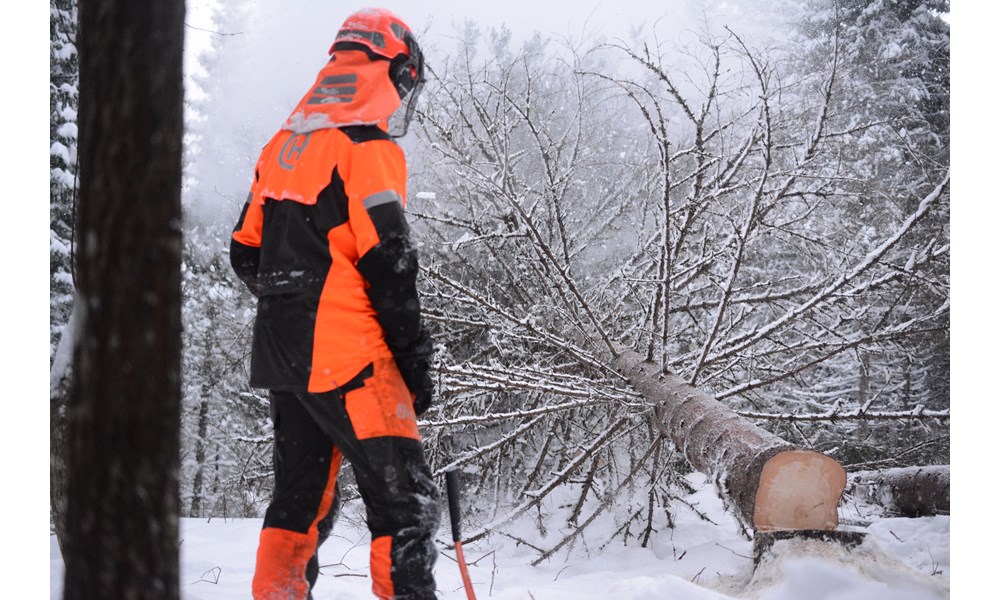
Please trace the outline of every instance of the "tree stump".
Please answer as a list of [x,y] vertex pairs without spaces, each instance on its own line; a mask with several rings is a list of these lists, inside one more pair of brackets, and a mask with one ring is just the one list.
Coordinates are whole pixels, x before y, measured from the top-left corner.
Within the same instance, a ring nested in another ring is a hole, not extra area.
[[867,534],[859,531],[799,530],[792,531],[757,532],[754,537],[753,550],[754,565],[755,569],[772,549],[777,541],[796,539],[811,540],[839,545],[849,550],[857,547],[863,542]]

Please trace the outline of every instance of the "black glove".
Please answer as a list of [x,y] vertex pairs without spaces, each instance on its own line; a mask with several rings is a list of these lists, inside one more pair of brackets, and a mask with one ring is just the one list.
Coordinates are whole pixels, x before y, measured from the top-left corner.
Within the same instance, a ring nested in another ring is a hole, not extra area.
[[419,417],[429,409],[433,402],[434,387],[432,378],[430,376],[429,372],[425,372],[416,390],[414,392],[414,412]]
[[428,331],[422,328],[419,339],[409,349],[393,352],[400,373],[409,390],[414,396],[414,411],[418,417],[429,409],[433,402],[434,384],[430,372],[434,351],[433,339]]

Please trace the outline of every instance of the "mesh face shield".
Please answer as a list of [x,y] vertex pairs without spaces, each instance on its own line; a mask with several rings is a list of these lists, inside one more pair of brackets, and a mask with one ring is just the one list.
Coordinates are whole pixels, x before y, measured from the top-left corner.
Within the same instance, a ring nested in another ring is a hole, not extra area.
[[417,101],[425,84],[422,80],[417,82],[413,89],[409,92],[402,102],[402,106],[391,117],[389,123],[389,133],[391,137],[396,138],[404,137],[407,133],[415,111]]

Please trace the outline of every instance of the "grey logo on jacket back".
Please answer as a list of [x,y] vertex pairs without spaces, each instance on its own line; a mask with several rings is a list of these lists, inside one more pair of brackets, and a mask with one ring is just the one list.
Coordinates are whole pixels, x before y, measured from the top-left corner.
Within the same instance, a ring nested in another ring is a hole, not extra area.
[[278,158],[279,166],[287,170],[293,170],[294,162],[299,159],[304,152],[309,141],[311,133],[306,133],[290,136],[283,146]]

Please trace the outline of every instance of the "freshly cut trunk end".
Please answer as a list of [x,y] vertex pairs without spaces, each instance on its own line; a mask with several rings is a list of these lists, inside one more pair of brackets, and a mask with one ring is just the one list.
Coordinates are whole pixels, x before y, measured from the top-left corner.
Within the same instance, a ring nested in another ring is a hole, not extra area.
[[779,453],[767,461],[762,469],[754,507],[754,530],[759,531],[802,530],[835,530],[838,524],[838,508],[846,483],[846,473],[837,461],[817,452],[802,450],[787,450]]

